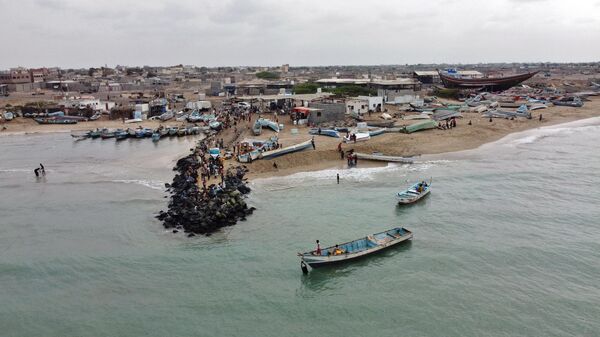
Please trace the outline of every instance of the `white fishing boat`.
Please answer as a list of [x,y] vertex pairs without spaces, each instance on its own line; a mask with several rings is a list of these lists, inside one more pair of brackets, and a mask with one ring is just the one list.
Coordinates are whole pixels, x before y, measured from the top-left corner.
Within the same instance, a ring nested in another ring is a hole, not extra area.
[[273,158],[290,153],[301,151],[308,148],[312,147],[312,140],[308,140],[306,141],[298,144],[283,148],[269,151],[263,152],[260,157],[263,159],[269,159]]
[[406,204],[410,204],[414,203],[428,195],[430,193],[431,185],[431,181],[428,185],[425,181],[416,183],[410,187],[406,190],[397,193],[396,197],[398,201],[398,203],[402,205]]
[[412,239],[413,235],[411,231],[401,227],[397,227],[386,231],[374,234],[352,241],[325,248],[298,254],[302,262],[307,264],[314,268],[342,263],[357,259],[394,246],[402,242]]
[[355,153],[358,159],[367,160],[379,161],[390,162],[404,163],[409,164],[413,163],[413,159],[411,158],[395,156],[387,156],[380,153],[367,154],[361,153]]
[[[350,143],[366,141],[370,139],[371,137],[370,133],[368,132],[359,132],[355,133],[351,133],[347,136],[344,137],[344,142],[346,143]],[[357,136],[356,137],[356,140],[353,139],[353,135]]]

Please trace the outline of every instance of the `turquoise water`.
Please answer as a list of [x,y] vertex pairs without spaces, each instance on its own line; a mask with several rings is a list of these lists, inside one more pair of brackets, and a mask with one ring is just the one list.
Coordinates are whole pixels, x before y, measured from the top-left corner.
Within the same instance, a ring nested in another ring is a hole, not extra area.
[[[132,142],[115,145],[99,142],[73,142],[64,135],[0,138],[0,326],[4,336],[399,336],[600,336],[600,188],[600,119],[583,122],[523,133],[473,151],[422,158],[417,165],[341,170],[341,185],[335,184],[336,171],[324,171],[256,181],[248,202],[259,209],[249,219],[210,237],[189,238],[164,231],[152,215],[167,203],[160,185],[172,178],[170,159],[184,152],[191,144]],[[402,224],[414,232],[414,241],[374,257],[334,269],[319,269],[302,276],[296,252],[312,249],[316,238],[326,245],[350,240]],[[433,178],[432,194],[419,204],[398,209],[393,198],[396,191],[416,180]],[[49,171],[45,181],[36,181],[30,169],[42,160]]]

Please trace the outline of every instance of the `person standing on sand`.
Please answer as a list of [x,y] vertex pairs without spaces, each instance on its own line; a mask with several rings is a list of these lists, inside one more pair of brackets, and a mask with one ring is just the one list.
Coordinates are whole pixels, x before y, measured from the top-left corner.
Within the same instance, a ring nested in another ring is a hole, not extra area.
[[342,152],[342,142],[339,143],[337,148],[338,152]]
[[340,182],[340,177],[338,172],[337,177],[337,184],[341,183]]
[[316,149],[314,138],[314,135],[311,140],[311,145],[312,143],[313,150],[317,150]]

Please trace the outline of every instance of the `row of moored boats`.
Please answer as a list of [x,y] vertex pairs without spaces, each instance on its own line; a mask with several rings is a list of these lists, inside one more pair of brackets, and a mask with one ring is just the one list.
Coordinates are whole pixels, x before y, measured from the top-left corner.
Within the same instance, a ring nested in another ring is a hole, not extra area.
[[181,137],[191,135],[200,135],[198,134],[209,132],[210,127],[191,126],[183,127],[162,127],[162,126],[155,129],[142,127],[122,129],[113,129],[105,128],[86,131],[82,133],[73,133],[72,136],[79,139],[85,139],[89,138],[94,139],[109,139],[124,140],[130,138],[150,138],[154,141],[158,141],[162,138],[167,137]]

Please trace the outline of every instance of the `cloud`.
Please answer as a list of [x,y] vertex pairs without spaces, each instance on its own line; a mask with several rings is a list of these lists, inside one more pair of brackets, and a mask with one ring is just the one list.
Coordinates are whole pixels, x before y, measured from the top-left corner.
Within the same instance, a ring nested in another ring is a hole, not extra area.
[[180,0],[176,1],[156,0],[18,0],[0,0],[0,45],[20,46],[4,53],[0,61],[0,69],[16,66],[52,66],[83,67],[106,64],[155,65],[180,63],[202,65],[274,65],[285,63],[296,65],[357,64],[394,64],[444,62],[539,61],[575,61],[594,60],[600,53],[600,18],[597,0],[579,0],[575,11],[569,3],[557,0],[503,0],[484,2],[473,0],[405,0],[400,3],[393,0],[352,1],[348,0],[220,0]]

